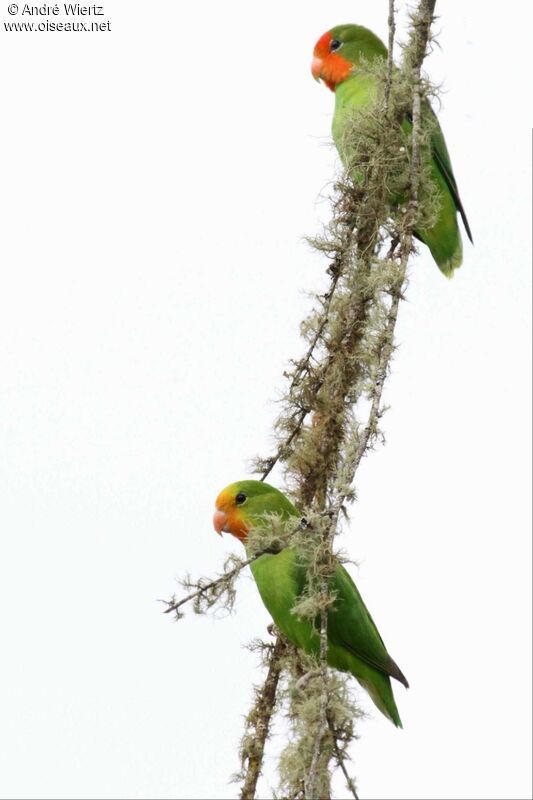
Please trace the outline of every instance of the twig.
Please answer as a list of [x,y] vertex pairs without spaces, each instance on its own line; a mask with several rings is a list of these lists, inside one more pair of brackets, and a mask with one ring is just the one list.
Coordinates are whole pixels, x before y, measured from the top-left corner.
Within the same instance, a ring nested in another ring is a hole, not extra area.
[[240,794],[241,800],[254,800],[257,784],[263,764],[265,744],[269,734],[270,725],[275,706],[277,689],[282,668],[282,663],[281,659],[287,648],[286,640],[278,633],[275,644],[269,656],[268,671],[263,685],[257,696],[254,706],[248,717],[252,731],[247,739],[248,747],[243,748],[242,759],[247,761],[246,773]]
[[345,764],[344,758],[338,744],[336,732],[330,716],[328,713],[327,719],[330,730],[331,731],[336,760],[342,771],[346,780],[347,786],[355,800],[360,800],[353,780],[349,774]]
[[333,271],[330,288],[324,297],[323,317],[311,341],[309,348],[299,363],[298,368],[294,374],[289,390],[289,394],[298,383],[302,374],[310,369],[310,361],[318,342],[322,336],[329,319],[329,311],[331,303],[341,272],[337,262]]
[[388,50],[387,71],[385,89],[384,108],[386,114],[388,111],[394,64],[393,59],[393,54],[395,30],[395,17],[394,0],[389,0],[388,31],[389,29],[388,42]]
[[[327,656],[328,645],[327,630],[328,608],[326,607],[321,610],[320,619],[320,668],[321,688],[319,712],[310,767],[304,782],[305,800],[315,800],[318,796],[318,771],[323,739],[327,723],[328,701],[328,689]],[[329,596],[329,576],[322,580],[321,594],[326,603]]]
[[[350,470],[351,480],[346,482],[352,483],[363,456],[368,448],[370,439],[376,434],[378,421],[381,414],[380,407],[384,385],[393,349],[394,330],[396,325],[399,307],[399,303],[403,293],[401,288],[394,292],[386,324],[375,382],[372,388],[372,401],[367,422],[359,441]],[[403,286],[407,264],[407,256],[400,265],[398,275],[398,281]],[[337,515],[346,499],[345,494],[337,498]]]
[[164,610],[165,614],[175,611],[183,605],[198,597],[203,595],[211,589],[221,584],[226,583],[230,580],[244,568],[253,562],[269,550],[264,550],[255,554],[251,557],[244,561],[240,561],[234,568],[215,579],[199,587],[196,591],[191,593],[178,601],[172,600],[160,600],[159,602],[166,603],[168,607]]
[[266,466],[261,475],[260,480],[264,482],[276,464],[284,455],[294,440],[301,431],[305,419],[310,410],[304,407],[297,416],[295,425],[289,436],[280,444],[275,455],[265,461]]
[[[310,372],[310,363],[318,343],[329,320],[329,310],[341,273],[337,260],[334,265],[330,287],[324,298],[324,305],[321,321],[304,356],[299,360],[297,368],[292,377],[291,384],[288,391],[289,396],[291,395],[305,372]],[[267,465],[262,471],[260,480],[264,481],[281,458],[286,458],[288,449],[296,438],[301,432],[303,424],[311,409],[304,407],[296,414],[294,427],[290,434],[279,444],[275,455],[262,462]],[[316,391],[321,388],[322,380],[317,380]]]
[[323,541],[322,568],[323,572],[320,583],[320,593],[322,608],[320,614],[320,633],[319,670],[321,685],[318,720],[316,726],[312,756],[309,770],[304,781],[305,800],[314,800],[318,797],[319,783],[319,760],[322,749],[322,745],[328,722],[328,702],[329,698],[327,657],[328,653],[328,616],[330,601],[329,584],[333,567],[332,554],[332,544],[335,531],[336,521],[330,520],[322,535]]

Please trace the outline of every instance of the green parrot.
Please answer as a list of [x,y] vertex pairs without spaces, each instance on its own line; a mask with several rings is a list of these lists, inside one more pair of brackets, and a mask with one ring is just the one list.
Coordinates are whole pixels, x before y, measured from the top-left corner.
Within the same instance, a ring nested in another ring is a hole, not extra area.
[[[316,80],[322,79],[335,94],[335,112],[332,125],[333,138],[342,160],[346,163],[349,159],[349,153],[343,152],[343,126],[353,110],[365,108],[372,102],[377,90],[377,77],[361,67],[362,60],[387,59],[387,49],[381,40],[365,27],[354,25],[342,25],[333,28],[322,36],[315,45],[312,63],[312,73]],[[447,277],[452,277],[454,270],[462,264],[462,243],[457,221],[457,211],[460,215],[469,238],[473,242],[467,218],[459,196],[457,185],[443,134],[429,103],[425,102],[422,113],[434,117],[434,128],[431,138],[431,154],[430,175],[441,204],[434,225],[429,228],[414,231],[414,235],[428,246],[437,265]],[[401,128],[407,133],[412,129],[412,118],[407,112]]]
[[[397,665],[389,655],[374,623],[353,581],[344,567],[339,563],[331,577],[330,590],[336,597],[328,615],[328,664],[337,669],[351,673],[367,691],[378,709],[398,727],[402,726],[390,683],[391,676],[408,688],[408,682]],[[276,554],[264,553],[250,565],[261,597],[279,630],[291,641],[306,652],[315,656],[319,655],[319,628],[309,618],[300,618],[291,612],[306,587],[306,572],[294,548],[288,547]],[[266,483],[253,480],[245,480],[228,485],[217,497],[213,523],[216,531],[220,534],[224,531],[232,534],[246,545],[248,533],[252,527],[260,525],[265,514],[277,514],[284,520],[301,515],[284,494]]]

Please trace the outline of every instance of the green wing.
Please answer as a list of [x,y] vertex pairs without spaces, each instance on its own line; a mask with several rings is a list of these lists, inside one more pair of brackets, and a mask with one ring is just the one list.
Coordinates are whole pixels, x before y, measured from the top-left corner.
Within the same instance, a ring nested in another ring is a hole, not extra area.
[[[395,663],[388,654],[375,625],[352,580],[344,568],[339,565],[332,579],[331,588],[337,596],[328,617],[328,662],[332,667],[351,673],[369,693],[376,706],[397,726],[401,727],[401,722],[392,691],[389,676],[393,676],[407,686],[407,681]],[[318,657],[320,648],[319,620],[314,621],[297,617],[292,610],[304,590],[307,578],[305,569],[298,561],[295,551],[289,547],[277,554],[265,554],[250,565],[263,601],[279,629],[296,645],[308,653]]]
[[[425,156],[430,162],[430,168],[426,183],[420,187],[420,199],[422,203],[429,192],[436,192],[440,200],[440,206],[432,227],[414,230],[414,235],[428,246],[436,263],[445,275],[451,276],[456,268],[462,264],[462,245],[457,218],[457,213],[461,215],[467,234],[472,242],[471,230],[461,201],[446,144],[436,116],[429,103],[425,102],[423,106],[423,114],[432,121],[431,149],[427,151]],[[354,109],[361,109],[371,103],[376,91],[376,81],[372,75],[356,73],[339,85],[336,90],[335,109],[332,126],[333,137],[344,165],[349,168],[352,159],[350,138],[346,134],[346,125]],[[407,136],[412,131],[412,116],[408,111],[402,121],[402,128]],[[404,202],[404,197],[390,196],[391,205],[396,206]]]
[[[332,577],[331,588],[336,598],[328,617],[328,638],[330,643],[344,649],[378,671],[397,679],[407,687],[408,683],[400,669],[389,655],[377,629],[353,581],[345,569],[340,564]],[[319,649],[318,622],[313,626],[309,620],[301,619],[292,613],[292,609],[304,590],[306,581],[306,569],[298,564],[295,552],[289,548],[276,555],[264,554],[251,567],[262,599],[278,627],[295,643],[307,651],[317,654]]]
[[277,554],[265,554],[250,565],[263,602],[280,630],[294,643],[308,652],[317,655],[319,650],[319,637],[316,629],[310,620],[297,617],[292,610],[304,590],[306,581],[306,569],[298,563],[296,552],[289,547]]
[[[431,145],[432,155],[437,168],[445,183],[453,199],[456,209],[460,214],[466,231],[470,241],[473,243],[473,239],[469,223],[459,193],[446,143],[436,115],[429,103],[424,103],[424,110],[432,119],[434,127],[431,137]],[[412,125],[412,116],[409,112],[407,117]]]
[[336,595],[336,599],[328,618],[328,637],[331,642],[341,646],[372,667],[396,679],[408,688],[408,682],[399,668],[387,652],[384,643],[370,614],[364,603],[358,590],[350,576],[343,566],[339,565],[332,578],[331,589]]

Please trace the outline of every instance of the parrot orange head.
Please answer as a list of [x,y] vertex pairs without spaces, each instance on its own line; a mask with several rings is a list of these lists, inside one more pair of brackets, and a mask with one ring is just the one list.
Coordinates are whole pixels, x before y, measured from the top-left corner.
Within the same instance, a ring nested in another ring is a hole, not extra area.
[[264,523],[265,515],[277,515],[284,519],[289,517],[298,516],[298,512],[285,495],[272,486],[264,482],[255,480],[244,480],[230,484],[220,492],[215,502],[216,507],[213,518],[213,524],[217,533],[228,532],[245,544],[250,529]]
[[314,78],[318,80],[322,79],[331,91],[335,91],[337,85],[347,78],[352,69],[353,64],[337,52],[342,46],[342,41],[332,35],[332,31],[328,31],[320,37],[314,48],[312,64],[312,73]]
[[248,532],[251,526],[247,524],[240,508],[245,502],[247,498],[246,494],[242,491],[240,491],[238,485],[232,484],[220,492],[215,502],[216,507],[213,518],[213,525],[216,532],[220,535],[224,532],[230,533],[243,542],[246,540]]
[[386,57],[387,51],[380,39],[368,29],[358,25],[341,25],[335,27],[323,34],[317,42],[314,49],[311,72],[316,80],[323,80],[330,90],[335,91],[337,86],[353,74],[362,61],[371,61],[376,57],[381,58]]

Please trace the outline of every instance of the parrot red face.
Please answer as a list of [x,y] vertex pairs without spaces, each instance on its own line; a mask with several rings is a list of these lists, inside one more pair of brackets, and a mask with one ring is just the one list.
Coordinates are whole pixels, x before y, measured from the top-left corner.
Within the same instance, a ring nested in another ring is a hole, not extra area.
[[346,79],[352,70],[353,64],[336,51],[340,49],[342,42],[338,39],[334,38],[329,30],[319,39],[315,46],[313,54],[312,66],[311,70],[314,78],[318,80],[322,79],[331,91],[335,91],[337,85]]
[[239,507],[240,504],[246,500],[246,496],[241,492],[233,492],[230,486],[221,492],[218,496],[215,503],[216,508],[213,518],[213,525],[216,532],[220,535],[224,532],[230,533],[242,542],[246,540],[250,526],[246,523]]

